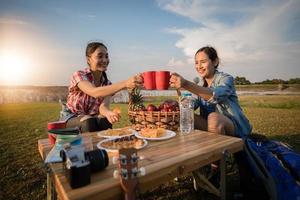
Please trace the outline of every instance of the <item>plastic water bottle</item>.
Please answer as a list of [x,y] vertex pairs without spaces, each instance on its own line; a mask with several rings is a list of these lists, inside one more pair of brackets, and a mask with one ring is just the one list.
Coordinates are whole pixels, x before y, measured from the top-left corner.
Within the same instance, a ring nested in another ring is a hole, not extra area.
[[184,93],[180,101],[180,131],[182,134],[186,134],[191,133],[194,129],[194,103],[193,98],[191,93]]

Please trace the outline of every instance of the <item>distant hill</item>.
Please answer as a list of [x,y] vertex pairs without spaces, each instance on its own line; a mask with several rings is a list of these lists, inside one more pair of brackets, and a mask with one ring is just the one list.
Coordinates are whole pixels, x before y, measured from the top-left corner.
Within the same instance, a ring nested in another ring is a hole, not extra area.
[[57,103],[59,99],[66,99],[68,91],[68,88],[65,86],[11,86],[0,86],[0,104],[7,103],[11,103],[32,102],[53,102],[57,101]]
[[[68,92],[68,86],[0,86],[0,104],[8,103],[37,102],[57,102],[61,99],[62,100],[66,100]],[[237,85],[236,88],[238,95],[263,95],[286,94],[300,94],[300,84],[281,85],[271,84],[260,85],[256,84],[249,85]],[[146,91],[146,90],[142,92],[144,96],[176,96],[175,90],[169,89],[171,90],[159,91]],[[113,102],[128,102],[128,92],[125,90],[123,90],[114,95]]]

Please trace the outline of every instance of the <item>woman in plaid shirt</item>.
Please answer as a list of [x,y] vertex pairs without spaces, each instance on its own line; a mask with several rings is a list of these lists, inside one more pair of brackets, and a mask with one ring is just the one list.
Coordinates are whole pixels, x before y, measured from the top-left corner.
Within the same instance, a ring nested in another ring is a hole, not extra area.
[[117,92],[125,88],[129,88],[140,87],[144,81],[140,74],[132,77],[127,80],[112,84],[108,79],[106,75],[106,71],[109,64],[109,56],[107,48],[103,43],[97,42],[92,42],[87,45],[86,52],[86,56],[88,67],[78,71],[74,72],[71,78],[69,89],[69,93],[67,98],[67,102],[60,114],[60,120],[64,120],[67,121],[67,127],[73,127],[77,126],[81,127],[82,132],[104,130],[112,127],[112,123],[119,121],[120,117],[119,113],[114,112],[109,109],[109,104],[111,96]]

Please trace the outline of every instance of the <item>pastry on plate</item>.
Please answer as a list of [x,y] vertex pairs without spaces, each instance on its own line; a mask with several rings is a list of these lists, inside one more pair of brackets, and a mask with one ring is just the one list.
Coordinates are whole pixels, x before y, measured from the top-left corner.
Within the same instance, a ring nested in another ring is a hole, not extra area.
[[126,137],[109,140],[101,143],[101,147],[108,149],[115,150],[117,150],[123,148],[134,148],[138,149],[142,148],[145,144],[145,141],[141,139],[137,138],[134,136],[129,136],[131,137]]
[[121,136],[128,135],[132,134],[132,129],[126,128],[122,128],[118,129],[107,129],[107,130],[103,132],[103,136]]
[[166,129],[162,128],[151,129],[149,128],[144,128],[146,129],[142,129],[140,132],[140,133],[143,137],[150,138],[159,138],[165,136],[166,132]]

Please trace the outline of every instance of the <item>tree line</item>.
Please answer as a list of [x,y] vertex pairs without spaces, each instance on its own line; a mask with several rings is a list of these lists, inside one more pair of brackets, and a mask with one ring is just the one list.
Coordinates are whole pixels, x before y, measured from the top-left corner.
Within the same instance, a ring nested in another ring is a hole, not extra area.
[[[300,78],[292,78],[288,80],[278,79],[267,79],[263,81],[259,82],[254,82],[253,84],[300,84]],[[242,77],[236,76],[234,80],[236,85],[247,85],[252,84],[252,83],[244,77]]]
[[[292,78],[288,80],[276,79],[267,79],[263,81],[259,82],[256,82],[252,83],[244,77],[236,76],[234,79],[236,85],[242,85],[259,84],[300,84],[300,78]],[[200,78],[199,77],[195,77],[193,80],[194,83],[198,84],[200,82]]]

